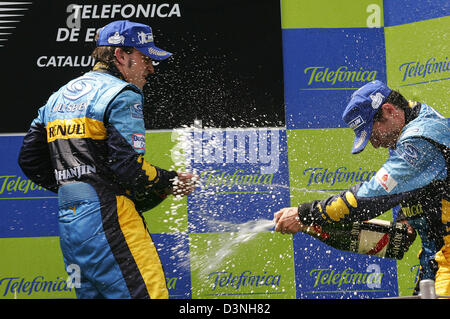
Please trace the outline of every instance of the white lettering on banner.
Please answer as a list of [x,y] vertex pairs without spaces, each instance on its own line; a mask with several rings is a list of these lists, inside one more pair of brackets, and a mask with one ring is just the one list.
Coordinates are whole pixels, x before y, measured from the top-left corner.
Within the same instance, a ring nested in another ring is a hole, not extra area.
[[164,18],[181,17],[180,5],[177,3],[172,4],[166,3],[160,4],[114,4],[92,5],[83,5],[71,4],[67,6],[66,11],[69,14],[66,20],[66,27],[59,27],[56,34],[56,42],[77,42],[81,40],[85,42],[94,42],[98,28],[82,28],[82,21],[90,19],[123,19],[146,18]]
[[69,275],[66,281],[68,289],[69,288],[81,288],[81,269],[79,265],[75,264],[71,264],[67,266],[66,270]]
[[[83,27],[83,21],[91,19],[124,19],[147,18],[181,18],[181,13],[180,4],[176,3],[163,3],[159,4],[116,4],[88,5],[68,4],[65,11],[68,15],[65,21],[66,26],[57,28],[55,42],[69,42],[73,43],[84,42],[94,42],[98,29],[94,27]],[[93,67],[95,64],[95,59],[89,56],[76,56],[54,55],[50,54],[37,57],[36,63],[37,67],[42,68],[82,67]],[[143,38],[141,34],[140,41],[148,41],[147,35]]]
[[368,275],[366,284],[368,288],[372,289],[377,288],[381,288],[381,281],[383,273],[382,274],[380,265],[376,264],[371,264],[367,267],[366,271],[370,274]]
[[165,3],[160,4],[114,4],[92,5],[69,5],[67,12],[72,12],[67,21],[76,21],[79,19],[116,19],[121,18],[125,19],[136,18],[151,18],[158,17],[160,18],[181,17],[180,7],[178,3],[173,4]]
[[280,162],[280,150],[279,145],[280,137],[278,129],[241,130],[227,129],[223,130],[213,129],[195,129],[174,129],[171,140],[177,142],[175,146],[171,151],[173,159],[175,163],[183,159],[187,162],[211,164],[212,163],[220,164],[227,163],[240,163],[261,164],[260,168],[261,174],[273,174],[278,171]]
[[366,12],[371,14],[367,17],[366,23],[369,28],[377,27],[381,27],[381,9],[379,5],[375,4],[369,4],[366,9]]
[[38,67],[42,68],[55,67],[93,67],[95,63],[95,59],[90,56],[39,56],[36,62]]
[[66,20],[66,25],[70,28],[77,28],[79,29],[81,25],[81,21],[79,17],[78,10],[79,5],[75,4],[69,4],[66,9],[67,14],[68,13],[72,13],[73,11],[77,12],[73,14],[70,14]]
[[[78,42],[80,35],[80,29],[78,28],[59,28],[57,32],[56,41],[57,42],[66,42],[64,41],[73,42]],[[95,36],[98,29],[94,28],[87,28],[85,33],[83,37],[85,42],[92,42],[95,40]]]
[[[80,35],[81,29],[77,28],[59,28],[57,32],[56,41],[57,42],[78,42],[80,38]],[[81,35],[85,42],[92,42],[95,40],[95,36],[98,29],[94,28],[87,28],[83,35]]]

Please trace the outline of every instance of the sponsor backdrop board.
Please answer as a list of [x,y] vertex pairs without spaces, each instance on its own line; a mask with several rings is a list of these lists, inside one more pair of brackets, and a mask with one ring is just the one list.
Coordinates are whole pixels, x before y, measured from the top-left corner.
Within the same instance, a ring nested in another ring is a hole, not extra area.
[[[389,83],[392,87],[398,88],[399,91],[412,99],[423,101],[425,103],[434,106],[447,118],[450,114],[450,103],[448,97],[448,93],[450,90],[450,58],[448,42],[449,42],[450,16],[448,16],[402,25],[389,26],[385,28],[386,44],[386,51],[387,71]],[[406,50],[401,48],[409,48]]]
[[[387,151],[374,150],[371,146],[358,155],[351,154],[350,150],[355,134],[349,129],[317,129],[303,130],[298,129],[287,132],[291,198],[292,203],[323,199],[336,193],[346,190],[351,186],[357,183],[370,180],[388,155]],[[332,248],[309,236],[301,234],[293,237],[295,255],[297,294],[298,298],[377,298],[398,295],[397,264],[395,260],[390,260],[377,257],[357,255]],[[410,286],[414,287],[415,277],[408,274],[402,277],[403,282]],[[390,210],[378,218],[392,220],[392,213]],[[404,258],[406,263],[416,263],[414,254],[411,259]]]
[[[331,185],[350,172],[364,176],[364,171],[376,171],[388,156],[387,152],[373,150],[370,146],[361,154],[354,156],[350,154],[353,133],[346,128],[340,116],[350,98],[351,93],[368,80],[376,79],[387,82],[390,87],[399,91],[409,99],[425,102],[435,107],[445,116],[449,116],[447,95],[450,71],[448,37],[450,5],[447,1],[340,1],[319,0],[314,2],[287,0],[281,1],[282,11],[285,101],[286,105],[286,126],[288,130],[289,169],[292,204],[308,200],[322,198],[351,184]],[[352,292],[360,297],[376,297],[382,289],[389,296],[393,292],[401,296],[411,295],[417,279],[418,261],[416,256],[421,244],[418,238],[403,259],[390,265],[384,261],[376,262],[379,273],[383,274],[382,287],[365,292],[363,287],[348,285],[320,287],[320,275],[329,276],[352,278],[350,273],[369,273],[361,265],[369,266],[374,260],[359,256],[357,263],[353,264],[349,255],[345,266],[334,259],[334,249],[328,249],[329,257],[323,256],[324,260],[329,259],[326,271],[306,274],[296,277],[296,283],[303,285],[297,296],[324,298],[352,298]],[[308,261],[308,254],[301,254],[295,245],[307,245],[306,241],[294,237],[296,266]],[[396,218],[396,209],[382,216],[388,219]],[[388,279],[396,273],[397,285]],[[322,243],[317,243],[318,252]],[[304,146],[310,141],[312,146]]]
[[[286,119],[287,129],[297,129],[340,127],[346,127],[341,118],[342,110],[348,100],[351,93],[365,83],[375,79],[386,81],[384,53],[384,36],[383,29],[377,28],[350,28],[346,29],[334,28],[322,28],[304,29],[283,29],[283,44],[285,77]],[[381,57],[376,59],[371,58],[374,56]],[[307,44],[308,49],[304,50]]]
[[[450,73],[448,35],[450,7],[447,1],[383,1],[283,0],[279,1],[214,1],[142,2],[138,5],[85,2],[79,9],[64,1],[0,3],[0,9],[15,17],[0,18],[5,30],[1,36],[2,67],[12,78],[2,88],[5,105],[16,112],[12,119],[3,117],[0,127],[1,133],[21,133],[0,135],[0,199],[2,203],[0,229],[0,299],[25,298],[76,298],[68,283],[77,283],[77,268],[65,269],[59,246],[56,195],[35,185],[24,176],[16,162],[24,132],[49,94],[70,79],[88,70],[93,62],[88,56],[96,29],[113,20],[123,18],[152,24],[157,45],[175,53],[174,59],[157,65],[158,73],[146,88],[147,159],[160,167],[194,171],[201,177],[201,187],[186,199],[170,198],[154,209],[143,214],[164,266],[171,299],[261,298],[275,299],[374,298],[411,295],[417,279],[419,240],[415,242],[402,260],[398,261],[338,251],[304,234],[288,235],[275,234],[267,223],[278,209],[331,195],[372,177],[389,153],[369,148],[357,156],[350,155],[353,133],[339,118],[352,92],[365,82],[374,79],[383,80],[409,98],[426,102],[449,116],[448,93]],[[397,215],[395,209],[380,216],[391,221]]]

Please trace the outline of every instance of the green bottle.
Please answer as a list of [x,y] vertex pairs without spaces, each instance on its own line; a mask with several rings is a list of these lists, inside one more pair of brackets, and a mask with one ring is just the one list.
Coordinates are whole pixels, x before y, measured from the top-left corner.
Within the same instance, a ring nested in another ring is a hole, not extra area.
[[397,222],[393,223],[388,221],[376,219],[372,220],[347,224],[330,224],[323,226],[310,226],[304,232],[320,240],[330,246],[340,250],[394,259],[402,259],[404,254],[408,250],[409,244],[407,225]]

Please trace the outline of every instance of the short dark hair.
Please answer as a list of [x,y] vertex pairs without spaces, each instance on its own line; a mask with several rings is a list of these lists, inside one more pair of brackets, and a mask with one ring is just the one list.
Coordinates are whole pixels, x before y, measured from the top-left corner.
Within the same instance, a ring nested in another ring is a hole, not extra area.
[[[394,90],[391,90],[391,92],[386,99],[383,104],[388,103],[393,105],[402,110],[406,112],[410,109],[409,105],[409,101],[399,92]],[[373,121],[377,121],[381,120],[382,116],[382,108],[380,107],[378,111],[374,116]]]
[[401,109],[405,110],[409,108],[409,102],[400,92],[393,90],[392,90],[390,94],[388,96],[385,102],[385,103],[389,103]]

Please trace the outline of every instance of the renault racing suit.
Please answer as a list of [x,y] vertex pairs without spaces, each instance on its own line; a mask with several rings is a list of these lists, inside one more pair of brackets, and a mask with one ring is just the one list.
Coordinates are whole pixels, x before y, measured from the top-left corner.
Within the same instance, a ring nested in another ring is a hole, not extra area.
[[142,217],[135,205],[137,194],[146,193],[152,195],[152,206],[161,202],[172,187],[172,180],[178,173],[164,170],[150,164],[144,159],[145,147],[145,130],[143,116],[143,94],[137,87],[120,79],[119,74],[98,63],[93,70],[71,81],[52,94],[46,104],[38,110],[38,114],[25,137],[19,156],[19,164],[26,175],[34,182],[58,194],[60,243],[66,267],[77,264],[81,273],[81,283],[75,290],[78,298],[168,298],[165,276],[158,254]]
[[400,211],[397,220],[406,220],[416,230],[422,241],[422,251],[420,255],[421,279],[435,279],[436,293],[442,295],[450,295],[450,198],[449,181],[450,159],[450,138],[449,121],[428,105],[417,103],[410,103],[410,109],[406,113],[406,124],[402,131],[394,149],[390,150],[390,157],[373,178],[367,182],[360,183],[339,194],[331,196],[323,200],[299,205],[299,213],[300,221],[306,225],[324,225],[328,223],[344,223],[369,220],[400,204]]

